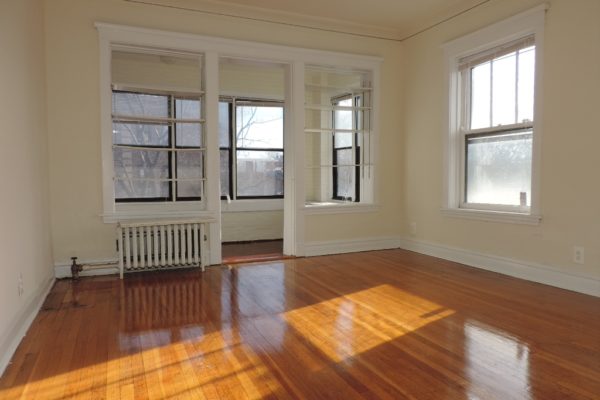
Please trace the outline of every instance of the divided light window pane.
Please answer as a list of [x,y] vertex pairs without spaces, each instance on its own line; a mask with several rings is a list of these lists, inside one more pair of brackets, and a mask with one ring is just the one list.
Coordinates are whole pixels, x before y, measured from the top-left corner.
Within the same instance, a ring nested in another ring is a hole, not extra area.
[[530,206],[531,196],[532,135],[532,129],[524,132],[516,132],[505,134],[498,134],[487,136],[467,137],[467,182],[466,201],[470,203],[510,205],[515,206]]
[[114,156],[115,184],[115,194],[117,199],[146,198],[158,197],[165,198],[169,197],[169,182],[156,180],[154,179],[165,179],[169,177],[169,153],[166,151],[154,151],[134,150],[119,148],[115,148],[113,152]]
[[491,107],[490,103],[491,97],[491,62],[487,62],[473,68],[471,74],[471,129],[477,129],[489,127],[491,122],[491,114],[490,116]]
[[230,102],[219,102],[219,147],[230,147],[230,128]]
[[279,106],[275,107],[267,106],[251,106],[243,105],[236,107],[236,143],[238,148],[283,148],[283,107]]
[[113,113],[118,115],[129,116],[146,117],[165,118],[169,117],[169,96],[134,93],[113,91]]
[[202,147],[202,125],[198,123],[175,123],[176,139],[176,147]]
[[535,47],[533,46],[519,51],[518,87],[518,112],[517,121],[522,122],[525,120],[533,121],[534,105],[535,67]]
[[[177,163],[177,179],[198,179],[202,178],[203,158],[202,152],[191,151],[189,152],[179,152],[176,157]],[[202,191],[202,180],[182,180],[177,182],[177,197],[196,198],[201,197]]]
[[230,195],[229,188],[230,190],[230,182],[229,159],[229,150],[220,150],[220,176],[221,196],[225,196]]
[[343,132],[341,133],[335,133],[334,137],[335,139],[335,147],[336,149],[341,148],[352,147],[353,137],[353,133],[349,132]]
[[[354,114],[352,110],[335,110],[335,129],[353,129],[352,123],[353,115]],[[348,98],[340,101],[335,104],[338,106],[352,107],[352,99]]]
[[252,151],[242,150],[237,152],[237,195],[250,197],[257,196],[283,196],[283,151]]
[[169,146],[169,126],[165,124],[153,124],[149,123],[143,124],[114,122],[113,125],[113,143],[121,145],[142,146],[157,146],[164,147]]
[[[333,169],[335,169],[337,173],[336,177],[337,181],[337,189],[335,195],[340,198],[351,199],[355,199],[355,167],[338,167]],[[352,153],[352,149],[346,149],[342,150],[336,150],[337,165],[349,165],[353,164]]]
[[471,68],[470,79],[471,90],[470,95],[470,129],[478,129],[520,123],[526,120],[533,122],[535,66],[535,45],[505,55],[483,63]]
[[515,105],[516,98],[515,94],[516,84],[516,53],[511,53],[493,61],[492,66],[492,126],[514,124],[516,121],[516,103]]
[[192,119],[196,120],[201,119],[201,104],[199,99],[187,99],[175,98],[175,115],[177,119]]

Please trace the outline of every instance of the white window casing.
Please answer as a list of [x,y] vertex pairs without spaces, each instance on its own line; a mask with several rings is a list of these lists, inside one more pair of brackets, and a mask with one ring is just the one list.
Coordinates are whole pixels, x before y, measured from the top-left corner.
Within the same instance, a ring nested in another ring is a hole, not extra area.
[[[304,215],[312,209],[305,204],[305,157],[304,138],[305,120],[304,75],[306,65],[315,65],[333,68],[367,71],[371,74],[373,90],[371,130],[378,132],[378,105],[381,58],[377,57],[283,46],[134,27],[98,22],[95,25],[99,33],[100,138],[102,159],[103,210],[101,216],[105,224],[134,219],[204,217],[212,219],[209,232],[211,264],[220,263],[220,218],[222,203],[220,197],[218,124],[219,80],[219,58],[229,57],[284,65],[285,73],[284,124],[284,145],[286,150],[284,164],[284,253],[291,255],[303,255]],[[194,202],[148,203],[115,203],[113,176],[114,175],[112,132],[111,58],[113,50],[117,47],[121,49],[131,48],[159,55],[161,51],[200,54],[205,62],[202,71],[206,148],[205,172],[206,180],[203,205]],[[377,190],[374,170],[371,198],[368,208],[363,204],[343,204],[339,206],[343,212],[356,212],[373,211],[376,204]],[[376,159],[377,135],[373,136],[370,149],[373,163]],[[326,206],[319,211],[325,213],[335,213],[339,211]],[[237,209],[241,211],[252,205],[240,205]],[[279,204],[270,204],[268,208],[278,208]]]
[[[547,5],[544,4],[444,44],[446,86],[448,91],[445,109],[447,113],[443,129],[444,157],[442,213],[447,216],[480,219],[492,221],[531,224],[537,224],[541,221],[540,192],[540,169],[542,125],[542,79],[544,39],[544,22]],[[465,202],[465,167],[466,163],[465,144],[465,133],[476,132],[482,133],[505,130],[512,131],[526,128],[533,129],[532,139],[531,194],[530,206],[515,207],[490,204],[470,204]],[[493,127],[490,119],[490,128],[469,131],[465,126],[465,122],[470,116],[464,112],[471,108],[463,103],[470,100],[470,87],[464,82],[465,70],[528,45],[535,45],[535,68],[533,121],[520,121],[515,124]]]

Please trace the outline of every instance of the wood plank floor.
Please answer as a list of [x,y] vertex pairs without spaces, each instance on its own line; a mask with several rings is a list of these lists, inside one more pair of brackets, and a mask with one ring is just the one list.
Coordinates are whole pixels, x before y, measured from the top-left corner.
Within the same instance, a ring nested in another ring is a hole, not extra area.
[[0,381],[0,399],[61,399],[85,398],[140,399],[356,399],[600,399],[600,299],[524,281],[401,250],[390,250],[238,266],[233,268],[213,267],[203,273],[196,271],[164,272],[127,275],[123,282],[114,277],[86,278],[78,282],[58,281]]

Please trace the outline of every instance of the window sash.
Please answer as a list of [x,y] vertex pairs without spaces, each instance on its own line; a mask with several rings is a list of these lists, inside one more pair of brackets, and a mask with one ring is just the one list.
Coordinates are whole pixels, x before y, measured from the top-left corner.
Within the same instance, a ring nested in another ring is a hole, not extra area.
[[[468,172],[468,153],[469,139],[482,138],[493,138],[515,134],[531,132],[532,138],[534,133],[532,125],[528,126],[523,126],[519,125],[511,128],[505,129],[482,130],[475,132],[461,132],[462,154],[462,160],[463,172],[461,176],[461,199],[459,205],[460,208],[510,212],[523,213],[530,212],[532,206],[522,205],[512,205],[496,203],[481,203],[468,201],[468,183],[469,179]],[[530,187],[530,196],[529,200],[531,201],[531,193],[532,187]]]
[[[512,133],[529,131],[533,133],[534,121],[516,122],[518,112],[515,111],[515,123],[493,126],[492,113],[494,94],[491,89],[493,82],[493,71],[490,71],[490,90],[489,94],[490,116],[490,126],[479,128],[471,128],[473,92],[471,85],[473,68],[488,62],[493,61],[504,56],[535,45],[535,35],[530,35],[463,58],[458,60],[458,69],[461,77],[462,105],[458,135],[461,145],[461,165],[460,184],[461,185],[459,208],[522,213],[527,213],[531,211],[531,206],[523,205],[513,205],[490,203],[479,203],[468,201],[468,195],[470,182],[468,174],[468,151],[469,139],[480,137],[494,137]],[[518,110],[518,86],[515,86],[515,109]],[[519,73],[517,64],[515,73],[516,85],[518,84],[518,77]]]
[[[203,118],[177,118],[176,104],[178,100],[191,100],[198,101],[200,117],[202,113],[202,95],[192,94],[157,93],[153,90],[135,89],[120,90],[113,87],[112,93],[124,93],[166,97],[168,105],[167,116],[137,115],[122,113],[115,113],[113,103],[112,123],[134,123],[142,125],[151,124],[164,125],[168,127],[168,144],[164,146],[154,145],[121,144],[113,143],[113,158],[115,149],[127,149],[133,151],[145,151],[166,152],[168,159],[168,176],[164,178],[139,178],[113,175],[113,181],[133,182],[140,181],[168,182],[168,196],[140,197],[116,197],[116,192],[114,199],[115,203],[151,202],[201,201],[204,193],[206,179],[205,174],[205,160],[206,152],[203,125],[205,121]],[[198,151],[201,155],[201,164],[198,178],[178,178],[179,166],[177,154]],[[177,145],[177,136],[176,127],[182,123],[200,124],[200,146]],[[189,182],[200,182],[200,196],[179,196],[180,187]]]
[[[263,196],[254,196],[238,195],[237,177],[238,173],[237,156],[237,151],[257,151],[280,152],[284,155],[284,148],[272,148],[242,147],[237,145],[237,123],[236,119],[238,106],[253,107],[278,107],[283,108],[283,101],[274,100],[230,97],[221,97],[218,103],[229,103],[229,108],[227,106],[229,130],[229,146],[219,146],[220,151],[228,151],[229,167],[228,173],[229,179],[228,195],[221,195],[221,200],[228,200],[243,199],[270,199],[283,198],[283,195]],[[223,193],[223,187],[220,192]]]
[[529,35],[500,45],[459,59],[458,62],[458,70],[461,71],[470,69],[476,66],[519,50],[535,45],[535,35]]
[[[358,134],[363,130],[359,130],[360,118],[360,113],[359,109],[361,105],[360,95],[351,93],[332,98],[332,132],[331,136],[332,156],[332,191],[331,198],[335,200],[355,202],[360,202],[360,192],[361,148],[358,142]],[[340,168],[354,167],[353,174],[354,196],[345,196],[339,193],[340,179]],[[336,128],[336,112],[347,112],[352,110],[352,129],[345,129],[341,130]],[[352,146],[336,147],[336,133],[351,134]],[[339,152],[346,150],[352,150],[352,161],[349,165],[345,165],[338,164]],[[341,102],[352,99],[352,106],[346,107],[340,106]]]

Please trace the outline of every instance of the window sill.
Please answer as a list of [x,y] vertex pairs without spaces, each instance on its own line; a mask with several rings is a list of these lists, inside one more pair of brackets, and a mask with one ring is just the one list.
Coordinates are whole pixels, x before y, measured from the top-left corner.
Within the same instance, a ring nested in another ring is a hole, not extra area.
[[283,199],[249,199],[247,200],[232,200],[229,202],[225,200],[221,200],[221,211],[225,213],[244,212],[269,211],[283,211],[284,203]]
[[101,215],[104,223],[112,223],[138,221],[179,219],[194,218],[206,218],[208,223],[214,221],[214,217],[211,213],[204,211],[157,211],[147,212],[141,211],[117,211],[117,212]]
[[305,204],[303,208],[305,215],[335,214],[344,214],[357,213],[374,212],[378,210],[379,206],[376,204],[353,204],[330,202],[324,203],[315,203]]
[[532,225],[536,226],[540,224],[542,218],[541,215],[536,215],[512,212],[470,209],[456,208],[445,208],[441,210],[443,216],[478,220],[492,222],[508,223],[519,224]]

